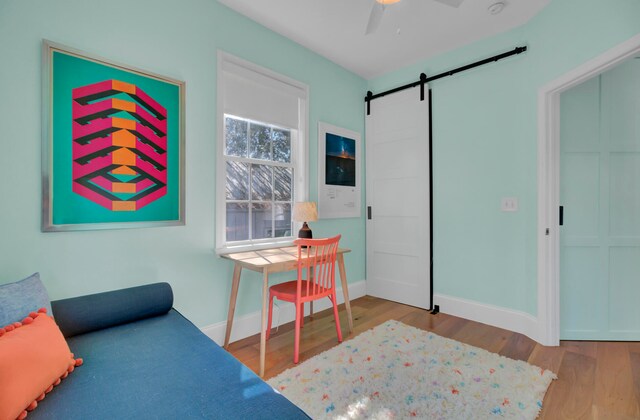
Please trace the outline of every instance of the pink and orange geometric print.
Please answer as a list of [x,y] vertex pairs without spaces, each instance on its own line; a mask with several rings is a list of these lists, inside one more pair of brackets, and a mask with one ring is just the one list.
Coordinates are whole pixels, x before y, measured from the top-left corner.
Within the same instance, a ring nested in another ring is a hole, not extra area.
[[115,80],[108,80],[72,89],[73,146],[72,191],[112,211],[136,211],[165,195],[167,191],[167,110],[136,85]]

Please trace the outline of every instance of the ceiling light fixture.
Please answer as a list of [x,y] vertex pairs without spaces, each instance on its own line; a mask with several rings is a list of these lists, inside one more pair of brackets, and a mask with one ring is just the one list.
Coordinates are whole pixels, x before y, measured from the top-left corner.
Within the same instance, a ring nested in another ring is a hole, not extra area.
[[496,15],[500,13],[504,9],[506,5],[505,3],[500,1],[492,4],[488,7],[488,12],[492,15]]
[[398,2],[401,0],[375,0],[379,3],[385,5],[393,4]]

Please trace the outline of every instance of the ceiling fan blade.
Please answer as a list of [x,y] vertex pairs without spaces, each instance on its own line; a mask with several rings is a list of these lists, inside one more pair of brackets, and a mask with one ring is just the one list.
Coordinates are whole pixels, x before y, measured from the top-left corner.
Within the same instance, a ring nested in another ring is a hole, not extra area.
[[464,0],[433,0],[441,3],[456,8],[460,6]]
[[365,32],[365,35],[368,35],[376,31],[379,26],[381,22],[385,7],[384,5],[374,0],[368,22]]

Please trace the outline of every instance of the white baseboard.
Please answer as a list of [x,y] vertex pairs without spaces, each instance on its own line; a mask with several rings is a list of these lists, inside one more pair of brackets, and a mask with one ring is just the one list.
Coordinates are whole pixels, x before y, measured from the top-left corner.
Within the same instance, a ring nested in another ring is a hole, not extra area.
[[479,322],[523,334],[536,341],[539,341],[539,323],[536,317],[524,312],[514,310],[450,296],[438,294],[434,294],[434,303],[440,306],[440,312]]
[[[434,304],[439,305],[441,312],[523,334],[534,340],[539,342],[539,324],[537,318],[527,313],[456,297],[439,294],[434,294]],[[257,311],[240,317],[235,317],[231,337],[232,342],[260,333],[261,312]],[[295,317],[294,305],[280,301],[274,306],[273,327],[293,321]],[[202,332],[221,346],[224,342],[224,336],[226,328],[226,320],[201,328]],[[349,291],[350,301],[366,295],[366,283],[365,280],[349,284]],[[327,298],[314,303],[314,313],[330,308],[330,302]],[[337,293],[339,304],[344,302],[342,290],[338,288]]]
[[[233,342],[259,333],[261,324],[261,311],[257,311],[234,319],[230,342]],[[274,305],[273,322],[273,327],[295,320],[295,310],[293,304],[285,302],[279,301],[277,306]],[[202,332],[218,344],[223,346],[226,327],[226,320],[207,326],[201,328]],[[366,295],[366,285],[365,280],[349,284],[349,298],[352,300]],[[314,302],[314,312],[318,312],[331,307],[330,299],[324,299]],[[344,300],[341,288],[337,290],[338,302],[343,304]]]

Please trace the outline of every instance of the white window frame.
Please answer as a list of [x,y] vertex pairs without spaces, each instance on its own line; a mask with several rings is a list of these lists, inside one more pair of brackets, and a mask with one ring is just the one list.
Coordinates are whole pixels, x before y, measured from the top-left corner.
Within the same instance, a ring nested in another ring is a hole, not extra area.
[[[291,245],[301,224],[293,221],[292,236],[287,237],[260,239],[251,239],[247,241],[236,241],[228,243],[226,239],[226,161],[224,153],[225,139],[225,99],[224,63],[231,63],[248,71],[243,73],[245,77],[252,72],[258,76],[254,82],[258,83],[260,78],[267,77],[276,83],[280,83],[292,86],[304,92],[303,97],[298,97],[298,128],[292,127],[291,145],[292,149],[291,159],[294,164],[294,194],[292,202],[308,201],[309,169],[308,124],[308,95],[309,89],[307,85],[227,53],[219,50],[217,56],[217,131],[216,154],[216,253],[221,254],[268,248],[276,246],[286,246]],[[237,115],[238,117],[255,120],[252,116],[242,115]],[[278,125],[268,121],[262,121],[271,125]]]

